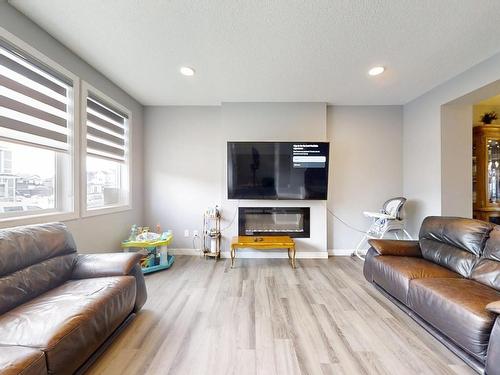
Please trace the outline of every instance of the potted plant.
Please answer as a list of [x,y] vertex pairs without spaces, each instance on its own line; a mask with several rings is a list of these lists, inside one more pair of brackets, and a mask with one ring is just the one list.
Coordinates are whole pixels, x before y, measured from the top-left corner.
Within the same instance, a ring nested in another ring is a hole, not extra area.
[[481,121],[485,124],[491,124],[493,121],[498,119],[496,112],[492,111],[491,112],[487,112],[482,115],[481,117]]

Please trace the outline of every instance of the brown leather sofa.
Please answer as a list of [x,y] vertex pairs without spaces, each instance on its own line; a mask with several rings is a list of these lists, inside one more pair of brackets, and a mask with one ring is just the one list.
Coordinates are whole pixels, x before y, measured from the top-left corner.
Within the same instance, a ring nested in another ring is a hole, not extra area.
[[371,247],[367,254],[363,270],[366,279],[374,284],[387,296],[457,355],[478,372],[490,375],[500,375],[500,227],[490,223],[469,219],[445,217],[427,217],[422,224],[418,241],[380,240],[369,240]]
[[143,306],[147,298],[145,282],[139,265],[140,255],[132,253],[90,254],[77,254],[74,240],[63,224],[55,223],[0,230],[0,375],[21,374],[25,375],[82,373],[109,344]]

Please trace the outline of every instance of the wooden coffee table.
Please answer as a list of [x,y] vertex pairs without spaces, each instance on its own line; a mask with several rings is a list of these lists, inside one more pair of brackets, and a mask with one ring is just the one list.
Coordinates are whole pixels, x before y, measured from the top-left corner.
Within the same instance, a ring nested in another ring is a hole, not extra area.
[[231,268],[233,268],[236,255],[236,250],[239,248],[250,248],[258,250],[287,249],[292,268],[296,268],[295,258],[296,256],[295,244],[293,239],[288,236],[236,236],[232,238],[231,247]]

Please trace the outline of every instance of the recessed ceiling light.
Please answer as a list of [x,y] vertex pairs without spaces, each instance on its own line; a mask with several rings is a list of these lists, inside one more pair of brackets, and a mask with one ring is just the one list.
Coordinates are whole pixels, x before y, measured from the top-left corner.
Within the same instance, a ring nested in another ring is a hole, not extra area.
[[376,66],[372,68],[368,71],[368,74],[371,76],[376,76],[382,74],[385,70],[386,69],[382,66]]
[[180,73],[184,75],[185,76],[193,76],[195,74],[195,70],[193,68],[185,66],[182,66],[180,69]]

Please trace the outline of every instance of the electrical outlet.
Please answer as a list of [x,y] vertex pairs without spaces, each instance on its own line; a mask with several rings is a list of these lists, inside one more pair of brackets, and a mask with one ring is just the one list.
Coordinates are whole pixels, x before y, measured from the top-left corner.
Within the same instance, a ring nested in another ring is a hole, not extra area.
[[199,231],[197,230],[193,230],[192,235],[193,233],[193,237],[198,237],[199,235]]
[[189,231],[190,230],[186,229],[184,231],[184,237],[189,237]]

